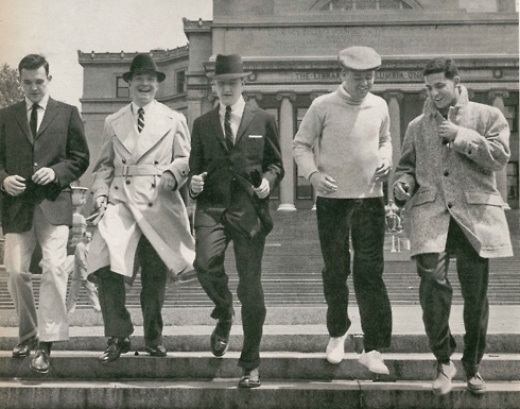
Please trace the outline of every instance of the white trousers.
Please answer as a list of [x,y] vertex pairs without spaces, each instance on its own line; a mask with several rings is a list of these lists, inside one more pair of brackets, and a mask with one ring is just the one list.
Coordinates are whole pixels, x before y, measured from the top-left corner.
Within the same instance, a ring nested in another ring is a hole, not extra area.
[[[67,257],[67,244],[69,232],[69,227],[65,225],[50,225],[37,205],[34,212],[34,220],[31,230],[21,233],[9,233],[5,235],[5,249],[4,262],[8,277],[8,289],[14,303],[19,320],[19,341],[21,342],[35,335],[39,336],[40,341],[48,342],[68,340],[68,318],[65,303],[68,275],[65,269],[65,265]],[[40,263],[42,271],[38,307],[37,311],[32,286],[32,275],[29,271],[32,255],[38,242],[42,251],[42,259]]]

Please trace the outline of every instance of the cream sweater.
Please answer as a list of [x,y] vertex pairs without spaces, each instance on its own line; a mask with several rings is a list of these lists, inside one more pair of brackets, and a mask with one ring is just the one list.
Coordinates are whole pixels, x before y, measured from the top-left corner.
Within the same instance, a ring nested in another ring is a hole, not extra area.
[[382,183],[374,180],[374,175],[381,159],[387,158],[391,165],[392,151],[388,107],[384,99],[370,93],[360,102],[353,101],[341,85],[336,91],[316,98],[311,105],[302,122],[293,142],[293,155],[301,174],[307,178],[316,171],[324,172],[335,179],[339,189],[334,193],[325,195],[329,198],[362,198],[383,196]]

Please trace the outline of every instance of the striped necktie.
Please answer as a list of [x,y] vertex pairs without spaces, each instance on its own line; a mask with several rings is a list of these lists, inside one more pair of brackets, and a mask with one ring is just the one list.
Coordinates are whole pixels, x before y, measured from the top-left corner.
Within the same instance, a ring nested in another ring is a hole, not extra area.
[[144,110],[141,106],[138,110],[138,114],[137,125],[138,131],[140,134],[144,126]]
[[231,127],[230,118],[231,120],[231,106],[226,106],[224,121],[225,137],[227,149],[230,150],[233,148],[234,144],[233,135]]

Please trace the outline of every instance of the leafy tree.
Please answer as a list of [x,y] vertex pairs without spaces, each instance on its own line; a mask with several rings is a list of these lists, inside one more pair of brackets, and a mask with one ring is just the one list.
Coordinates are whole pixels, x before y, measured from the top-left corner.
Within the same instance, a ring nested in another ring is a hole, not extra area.
[[0,108],[3,108],[13,104],[14,103],[20,101],[23,97],[22,91],[19,82],[17,69],[10,68],[8,64],[4,64],[0,68]]

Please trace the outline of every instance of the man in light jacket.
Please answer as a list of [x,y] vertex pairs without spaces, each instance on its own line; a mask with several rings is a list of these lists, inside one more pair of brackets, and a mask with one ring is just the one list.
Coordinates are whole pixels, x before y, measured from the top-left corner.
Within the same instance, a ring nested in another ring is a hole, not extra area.
[[504,202],[496,187],[495,171],[499,171],[507,164],[510,153],[508,145],[510,131],[506,120],[498,108],[468,101],[468,90],[461,85],[457,69],[453,60],[445,58],[435,58],[427,63],[423,71],[428,97],[424,106],[423,114],[413,120],[408,127],[395,177],[394,194],[397,201],[403,202],[410,201],[411,253],[416,262],[421,281],[419,293],[425,327],[432,351],[437,360],[437,374],[432,386],[434,394],[445,395],[452,389],[451,381],[457,370],[449,358],[456,348],[449,326],[452,291],[447,275],[450,256],[457,257],[457,270],[464,302],[465,345],[462,360],[469,391],[476,394],[485,393],[486,386],[478,371],[485,349],[488,318],[488,304],[487,293],[490,258],[512,256],[512,248],[504,211]]
[[108,344],[106,351],[99,359],[104,363],[113,361],[130,349],[129,336],[134,332],[129,313],[125,306],[125,278],[131,278],[136,270],[134,263],[136,258],[141,268],[141,306],[143,314],[145,347],[150,356],[166,357],[166,349],[162,344],[162,332],[163,324],[161,312],[168,275],[176,278],[193,273],[194,241],[190,231],[187,209],[178,189],[187,181],[190,146],[190,134],[184,116],[157,102],[155,98],[159,85],[165,78],[165,74],[159,71],[149,54],[139,54],[133,59],[130,70],[122,76],[128,83],[132,99],[131,103],[106,119],[100,156],[93,169],[94,179],[92,190],[96,206],[104,215],[99,222],[91,244],[88,259],[89,279],[98,283],[100,301]]

